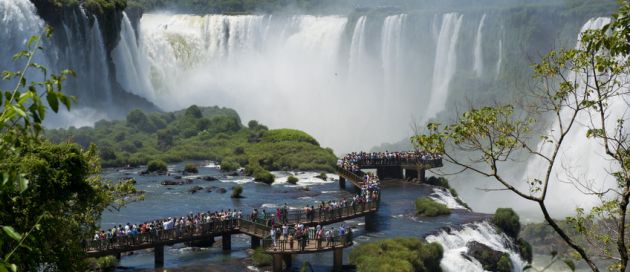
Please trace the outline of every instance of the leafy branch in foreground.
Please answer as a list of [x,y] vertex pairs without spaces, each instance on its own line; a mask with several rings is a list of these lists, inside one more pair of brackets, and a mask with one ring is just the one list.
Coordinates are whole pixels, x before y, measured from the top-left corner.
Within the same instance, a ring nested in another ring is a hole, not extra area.
[[[94,146],[85,151],[72,144],[53,144],[40,137],[48,108],[57,113],[63,105],[68,111],[76,98],[62,93],[63,82],[75,73],[71,70],[64,70],[58,74],[50,73],[46,67],[34,61],[37,52],[43,49],[40,36],[32,36],[26,44],[26,49],[17,53],[13,58],[22,69],[2,72],[2,79],[16,85],[11,90],[0,90],[0,204],[0,228],[0,271],[82,271],[84,252],[80,241],[92,235],[102,211],[107,208],[118,208],[127,202],[142,198],[128,181],[115,183],[101,180],[99,176],[100,163]],[[49,38],[53,32],[47,27],[43,37]]]
[[[629,61],[630,51],[630,1],[620,1],[620,8],[613,16],[612,22],[601,29],[589,30],[582,34],[579,48],[552,51],[533,67],[536,81],[528,106],[518,110],[510,105],[476,108],[465,113],[455,122],[448,125],[428,124],[428,133],[412,137],[412,141],[418,148],[433,152],[443,152],[445,160],[455,165],[493,179],[506,189],[538,206],[545,220],[549,225],[573,251],[573,256],[583,261],[592,271],[600,271],[597,262],[607,263],[610,270],[626,271],[628,265],[627,212],[630,196],[630,148],[629,135],[624,125],[628,118],[630,65]],[[575,168],[566,167],[560,158],[568,143],[568,138],[582,131],[585,126],[584,142],[594,141],[601,149],[589,156],[605,156],[611,166],[605,169],[616,182],[613,186],[602,187],[607,177],[598,177],[597,183],[578,177],[573,173]],[[578,208],[575,216],[566,219],[567,227],[563,227],[548,211],[549,189],[560,182],[571,183],[584,195],[599,197],[601,204],[588,211]],[[539,168],[541,174],[531,177],[524,181],[506,176],[506,161],[515,162],[522,153],[543,162],[543,167]],[[553,117],[553,125],[541,135],[531,128],[536,124],[533,118],[520,116],[519,112],[527,112],[532,116],[543,118]],[[531,145],[536,139],[541,139],[541,144]]]

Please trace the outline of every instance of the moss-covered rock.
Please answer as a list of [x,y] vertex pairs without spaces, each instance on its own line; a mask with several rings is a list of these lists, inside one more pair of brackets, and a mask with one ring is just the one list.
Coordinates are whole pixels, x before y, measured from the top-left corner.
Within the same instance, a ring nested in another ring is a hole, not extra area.
[[520,219],[518,215],[510,208],[498,208],[493,216],[491,220],[492,223],[509,236],[515,239],[517,239],[521,227],[520,224]]
[[413,272],[415,271],[438,272],[442,271],[439,264],[443,256],[443,249],[439,244],[435,243],[427,244],[416,238],[393,238],[362,244],[352,250],[350,254],[350,262],[357,266],[357,271],[406,271]]
[[476,241],[472,241],[467,243],[467,249],[466,256],[476,259],[480,263],[482,264],[484,270],[489,271],[508,272],[512,271],[513,264],[510,259],[508,254],[503,252],[497,251],[491,248],[484,244],[480,243]]

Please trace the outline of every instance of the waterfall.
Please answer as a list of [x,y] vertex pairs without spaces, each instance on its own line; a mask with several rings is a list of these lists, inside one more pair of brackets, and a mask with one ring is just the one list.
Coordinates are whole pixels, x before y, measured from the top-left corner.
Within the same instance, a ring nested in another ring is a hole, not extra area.
[[435,235],[430,235],[425,238],[427,242],[435,242],[440,244],[444,248],[444,253],[440,265],[444,272],[471,272],[484,271],[482,265],[476,260],[472,258],[467,258],[463,255],[468,251],[467,243],[474,241],[481,243],[497,251],[508,253],[512,262],[514,272],[518,272],[523,271],[525,264],[518,253],[508,246],[512,244],[511,240],[504,234],[497,231],[493,226],[486,222],[467,224],[460,230],[442,231]]
[[442,204],[446,205],[449,209],[469,209],[459,203],[457,197],[453,196],[450,191],[444,188],[436,186],[433,186],[433,193],[432,193],[428,196],[435,201]]
[[[549,188],[550,210],[557,216],[573,213],[567,207],[579,207],[587,209],[600,203],[598,198],[593,195],[585,195],[576,189],[573,183],[575,179],[579,179],[583,182],[589,184],[596,190],[603,190],[615,186],[615,180],[610,173],[614,172],[617,165],[606,157],[603,147],[603,143],[598,139],[588,139],[586,135],[592,118],[594,123],[600,123],[597,113],[591,117],[589,111],[583,111],[577,115],[573,129],[565,136],[563,145],[560,150],[551,175]],[[617,119],[628,120],[627,104],[618,96],[608,99],[606,124],[609,130],[616,128]],[[547,168],[547,163],[538,157],[533,157],[529,161],[522,180],[530,180],[534,178],[542,179],[540,171]],[[590,20],[583,25],[580,33],[590,29],[599,29],[610,22],[610,18],[596,18]],[[546,134],[555,139],[559,139],[559,122],[556,118]],[[571,77],[583,86],[586,79],[593,80],[592,75],[580,74],[572,74]],[[552,144],[540,143],[537,148],[543,154],[550,155],[553,149]],[[561,110],[560,117],[566,125],[571,116],[571,110],[566,107]],[[584,95],[584,88],[579,86],[578,95]],[[577,49],[582,46],[578,38]],[[628,81],[622,77],[621,81]]]
[[[43,30],[44,23],[36,14],[34,5],[28,0],[0,0],[0,45],[0,58],[3,64],[2,70],[15,70],[23,68],[24,64],[11,61],[13,55],[22,50],[24,50],[27,42],[32,35],[41,35]],[[17,82],[0,81],[0,88],[14,88]],[[42,54],[40,52],[35,60],[41,64],[46,64]]]
[[391,92],[395,92],[399,90],[398,84],[400,80],[399,76],[401,72],[402,42],[403,30],[404,22],[407,16],[406,14],[400,14],[398,15],[393,15],[386,17],[383,26],[381,36],[381,53],[384,78],[384,91],[391,95]]
[[351,41],[350,51],[349,58],[349,79],[355,79],[360,78],[361,73],[361,69],[363,69],[365,64],[364,59],[365,61],[366,55],[365,26],[366,24],[367,16],[361,16],[357,21],[354,29]]
[[497,59],[495,75],[495,79],[499,79],[498,78],[500,74],[502,64],[503,52],[503,43],[501,39],[498,42],[498,55]]
[[474,55],[473,72],[475,73],[476,77],[480,78],[482,76],[483,70],[483,66],[482,43],[482,31],[486,17],[486,14],[484,14],[481,19],[479,25],[477,29],[477,32],[475,40],[475,45],[473,55]]
[[122,25],[121,24],[120,40],[117,46],[112,50],[112,56],[116,69],[116,79],[126,91],[133,93],[151,100],[155,100],[152,86],[150,80],[148,68],[149,68],[148,60],[144,52],[139,52],[143,49],[138,47],[138,38],[125,12],[123,12]]
[[431,96],[427,110],[423,118],[424,122],[431,118],[435,117],[436,114],[444,109],[448,97],[449,87],[451,80],[455,74],[456,70],[457,60],[456,52],[460,29],[464,16],[456,13],[449,13],[443,15],[441,28],[439,33],[434,64],[434,68],[431,92]]
[[87,82],[82,82],[84,87],[93,86],[92,98],[104,97],[106,105],[100,105],[106,107],[112,106],[112,87],[110,82],[108,65],[107,60],[107,55],[99,23],[95,15],[94,17],[93,15],[94,23],[91,29],[91,35],[89,40],[90,50],[88,66],[92,68],[89,70],[89,77],[87,78]]

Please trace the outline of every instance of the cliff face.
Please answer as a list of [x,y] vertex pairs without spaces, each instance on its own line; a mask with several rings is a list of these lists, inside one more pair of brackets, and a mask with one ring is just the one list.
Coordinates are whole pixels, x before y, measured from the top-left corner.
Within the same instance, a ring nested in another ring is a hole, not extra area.
[[[134,94],[129,90],[125,90],[116,80],[116,68],[112,56],[112,52],[118,45],[121,39],[121,33],[123,13],[126,7],[126,0],[31,0],[37,9],[37,13],[46,23],[54,28],[53,43],[54,52],[48,52],[52,61],[51,66],[62,69],[69,68],[77,71],[78,77],[70,82],[68,87],[69,93],[79,98],[79,105],[94,108],[107,113],[109,118],[121,118],[132,108],[139,108],[150,111],[157,111],[157,107],[145,99]],[[132,24],[137,25],[142,13],[140,9],[134,8],[130,11]]]

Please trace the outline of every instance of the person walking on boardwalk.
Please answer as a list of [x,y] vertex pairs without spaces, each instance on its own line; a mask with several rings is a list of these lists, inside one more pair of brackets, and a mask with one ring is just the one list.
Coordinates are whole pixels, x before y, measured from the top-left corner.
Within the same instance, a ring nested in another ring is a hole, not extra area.
[[274,251],[277,246],[277,241],[276,230],[275,226],[272,226],[270,232],[270,236],[271,236],[274,249]]

